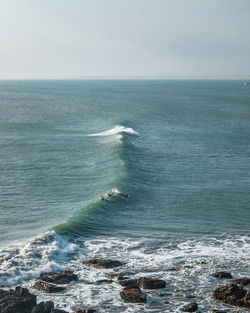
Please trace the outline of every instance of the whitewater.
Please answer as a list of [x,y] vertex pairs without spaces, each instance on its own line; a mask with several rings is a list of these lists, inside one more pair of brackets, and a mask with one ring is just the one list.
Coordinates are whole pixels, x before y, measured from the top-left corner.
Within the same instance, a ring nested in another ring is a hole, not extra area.
[[[249,183],[250,128],[249,91],[237,81],[48,81],[0,82],[1,105],[0,110],[0,285],[5,287],[24,286],[38,297],[39,301],[52,300],[57,307],[72,313],[79,307],[91,307],[103,312],[180,312],[182,306],[193,298],[199,304],[199,312],[208,312],[214,307],[234,313],[235,307],[214,301],[212,293],[216,287],[226,283],[211,276],[215,271],[230,271],[234,279],[249,275],[250,244]],[[134,272],[133,277],[157,277],[166,281],[165,296],[161,297],[155,292],[146,292],[148,297],[147,303],[142,305],[123,303],[120,297],[121,286],[115,281],[108,284],[95,284],[101,280],[105,280],[112,270],[89,270],[82,262],[94,257],[118,259],[125,264],[122,268]],[[41,272],[71,269],[78,275],[78,281],[70,284],[65,291],[54,294],[43,293],[31,288]],[[236,312],[247,312],[243,307]]]

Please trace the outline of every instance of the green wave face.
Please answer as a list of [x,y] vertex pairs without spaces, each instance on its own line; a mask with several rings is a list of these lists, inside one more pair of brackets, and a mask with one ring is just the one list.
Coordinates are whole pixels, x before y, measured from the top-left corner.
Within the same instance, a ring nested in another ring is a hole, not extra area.
[[[99,135],[88,136],[91,141],[97,140],[97,144],[101,146],[105,157],[105,162],[100,161],[101,165],[99,169],[102,179],[98,184],[95,181],[95,188],[101,191],[95,201],[89,203],[68,219],[67,222],[62,223],[52,228],[59,233],[86,236],[90,236],[95,234],[108,235],[115,231],[120,231],[124,222],[124,230],[126,227],[126,221],[125,217],[131,209],[131,205],[133,201],[133,196],[128,192],[133,190],[133,168],[132,163],[137,149],[135,145],[139,135],[130,128],[129,133],[119,129],[114,133],[104,132]],[[128,197],[123,196],[123,193],[128,194]],[[103,136],[103,133],[108,135]]]

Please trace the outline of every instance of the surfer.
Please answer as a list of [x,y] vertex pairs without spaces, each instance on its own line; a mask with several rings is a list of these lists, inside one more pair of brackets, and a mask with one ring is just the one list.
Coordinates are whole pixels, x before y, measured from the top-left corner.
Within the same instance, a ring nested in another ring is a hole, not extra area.
[[102,195],[100,199],[101,200],[105,200],[105,199]]
[[127,197],[128,197],[128,194],[123,194],[122,192],[122,196]]
[[109,193],[107,193],[109,194],[107,195],[111,197],[113,195]]

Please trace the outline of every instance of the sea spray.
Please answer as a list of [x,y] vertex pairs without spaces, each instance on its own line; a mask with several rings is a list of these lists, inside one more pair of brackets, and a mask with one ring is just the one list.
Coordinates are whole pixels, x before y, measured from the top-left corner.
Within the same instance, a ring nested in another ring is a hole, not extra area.
[[118,125],[113,128],[109,130],[97,133],[86,135],[90,137],[108,136],[124,133],[126,133],[130,135],[139,136],[139,133],[135,131],[131,128],[127,128],[123,126]]

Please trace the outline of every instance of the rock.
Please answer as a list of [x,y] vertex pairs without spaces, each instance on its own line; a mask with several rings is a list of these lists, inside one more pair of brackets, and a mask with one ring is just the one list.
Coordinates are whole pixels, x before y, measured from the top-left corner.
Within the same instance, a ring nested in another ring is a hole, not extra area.
[[33,288],[39,290],[49,293],[54,293],[63,291],[65,288],[66,287],[58,286],[56,285],[51,283],[39,280],[37,280],[33,286]]
[[100,269],[107,269],[121,266],[124,264],[120,262],[120,261],[108,259],[92,259],[84,263],[85,265],[89,267],[92,267]]
[[54,303],[51,301],[46,301],[44,304],[44,309],[45,313],[50,312],[53,308],[54,310]]
[[90,309],[79,309],[75,312],[78,313],[94,313],[97,311]]
[[144,295],[139,287],[133,286],[135,287],[128,287],[124,289],[124,290],[120,292],[120,295],[123,301],[133,303],[145,303],[146,301],[146,295]]
[[214,291],[213,295],[215,299],[220,300],[228,304],[246,307],[249,308],[250,306],[250,293],[249,289],[248,291],[244,289],[240,286],[234,283],[232,283],[216,288]]
[[139,287],[139,283],[138,279],[132,279],[128,280],[123,280],[119,281],[120,285],[124,287],[130,287],[134,286]]
[[51,301],[36,303],[36,296],[32,294],[25,288],[20,287],[16,287],[15,289],[6,290],[0,289],[0,313],[69,313],[62,310],[54,309],[54,303]]
[[154,289],[165,288],[166,284],[167,283],[163,280],[156,278],[150,278],[142,277],[138,279],[139,284],[139,288],[140,287],[144,289]]
[[55,309],[54,308],[54,303],[52,301],[49,301],[45,302],[41,302],[34,307],[31,313],[51,313],[51,310]]
[[210,312],[213,313],[227,313],[227,311],[220,310],[214,309]]
[[186,312],[195,312],[198,308],[198,306],[196,302],[191,302],[193,303],[190,303],[186,305],[181,308],[181,311]]
[[36,304],[36,296],[31,294],[28,290],[28,289],[20,287],[16,287],[15,289],[6,290],[0,289],[0,313],[26,313],[31,312],[31,311]]
[[220,271],[222,272],[217,272],[211,275],[212,276],[218,278],[224,278],[231,279],[232,277],[231,273],[227,272]]
[[234,280],[234,284],[235,283],[241,286],[245,286],[250,284],[250,278],[246,277],[244,277]]
[[107,284],[112,283],[113,283],[113,280],[103,279],[104,280],[99,280],[95,282],[95,283],[99,285],[100,284],[109,283]]
[[34,307],[31,313],[51,313],[51,312],[54,308],[54,303],[52,301],[48,301],[46,302],[41,302]]
[[57,284],[67,284],[71,282],[72,281],[77,281],[78,279],[77,275],[72,272],[74,271],[71,271],[67,270],[69,271],[51,272],[47,272],[41,273],[39,278],[37,278],[37,280],[41,280],[47,282]]

